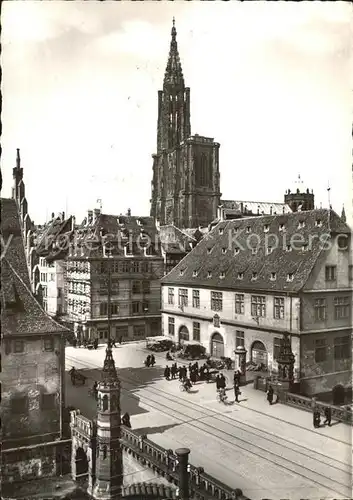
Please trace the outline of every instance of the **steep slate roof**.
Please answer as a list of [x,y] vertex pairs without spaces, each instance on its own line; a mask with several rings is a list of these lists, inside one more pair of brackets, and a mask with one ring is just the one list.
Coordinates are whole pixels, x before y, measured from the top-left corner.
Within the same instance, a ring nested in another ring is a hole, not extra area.
[[[68,236],[67,243],[73,236],[72,228],[73,224],[73,218],[72,216],[64,220],[60,216],[54,219],[43,228],[38,236],[39,241],[36,247],[37,254],[42,257],[46,257],[47,261],[52,261],[58,259],[65,258],[68,252],[68,245],[65,245],[65,241],[59,239],[63,234]],[[56,243],[60,243],[57,246]]]
[[[1,264],[1,300],[2,304],[1,313],[1,322],[2,334],[7,335],[22,335],[57,333],[64,333],[68,331],[49,317],[40,306],[34,297],[31,292],[29,276],[25,255],[24,246],[20,223],[19,214],[17,208],[16,201],[11,199],[1,199],[1,235],[5,242],[5,244],[9,243],[5,253],[2,257]],[[2,244],[2,253],[4,252],[4,248]]]
[[181,230],[172,224],[167,225],[159,227],[159,233],[162,246],[166,253],[175,254],[181,254],[189,252],[192,249],[191,244],[196,245],[197,241],[194,237],[187,233],[183,230]]
[[[161,255],[158,231],[153,217],[139,216],[100,214],[94,222],[90,224],[82,223],[75,231],[75,238],[74,245],[70,253],[70,257],[89,257],[93,258],[102,256],[102,245],[103,241],[110,242],[113,256],[124,256],[124,246],[128,246],[131,241],[134,246],[133,255],[144,255],[143,248],[149,244],[152,243],[156,251],[156,257]],[[142,235],[146,235],[145,240]]]
[[275,214],[279,215],[283,213],[291,213],[292,211],[288,204],[277,202],[270,202],[252,201],[230,200],[221,200],[221,204],[224,208],[226,214],[229,210],[229,213],[234,213],[241,212],[241,207],[243,207],[243,211],[248,210],[246,211],[251,212],[255,215],[264,213],[265,216],[271,214],[271,209],[273,215]]
[[[304,286],[324,246],[320,242],[318,236],[324,237],[325,234],[350,234],[350,229],[333,210],[317,210],[270,216],[251,217],[219,222],[215,227],[172,271],[161,280],[162,284],[174,284],[178,286],[203,286],[209,288],[249,290],[269,290],[297,292]],[[302,235],[303,242],[309,243],[309,235],[311,239],[311,249],[302,250],[302,244],[296,243],[291,252],[286,250],[294,235]],[[268,254],[265,247],[266,237],[269,246],[273,247],[273,252]],[[293,273],[293,281],[287,281],[287,273]],[[259,245],[257,253],[253,254],[252,247]],[[276,273],[276,280],[271,280],[271,273]],[[257,273],[257,280],[252,280],[253,272]],[[285,232],[280,230],[280,224],[284,224]],[[315,224],[318,220],[322,221],[320,227]],[[304,227],[299,227],[300,221],[304,221]],[[279,244],[275,247],[275,238],[278,238]],[[238,273],[243,273],[243,279],[239,279]],[[269,232],[264,232],[267,224]],[[208,272],[213,273],[208,279]],[[194,272],[198,272],[197,276],[193,276]],[[236,254],[236,247],[240,250]],[[250,233],[246,233],[249,227]],[[224,277],[220,278],[222,272]]]

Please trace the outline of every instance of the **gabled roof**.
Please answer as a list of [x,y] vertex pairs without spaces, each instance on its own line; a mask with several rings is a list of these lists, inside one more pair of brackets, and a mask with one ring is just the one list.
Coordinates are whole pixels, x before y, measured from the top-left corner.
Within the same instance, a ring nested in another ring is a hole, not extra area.
[[74,243],[70,251],[70,257],[101,257],[103,254],[103,242],[108,243],[113,256],[124,256],[124,246],[133,245],[133,255],[144,255],[144,248],[149,245],[153,246],[155,256],[161,256],[160,242],[157,228],[153,217],[139,216],[121,215],[99,214],[94,222],[88,224],[85,222],[76,229]]
[[159,234],[163,250],[167,253],[179,254],[183,254],[189,252],[193,246],[197,245],[197,240],[192,236],[185,231],[178,228],[172,224],[168,225],[160,226],[159,230]]
[[65,240],[61,241],[60,238],[63,235],[68,235],[67,244],[73,235],[72,229],[73,223],[73,216],[63,220],[60,216],[54,219],[43,228],[38,236],[38,243],[36,247],[36,251],[39,256],[44,257],[49,261],[51,261],[63,258],[67,255],[69,248],[68,244],[65,246]]
[[23,335],[57,333],[65,333],[67,330],[50,318],[39,305],[31,292],[29,276],[25,255],[24,246],[20,223],[19,214],[17,208],[16,201],[11,199],[1,199],[1,234],[6,246],[6,252],[3,246],[2,249],[3,257],[1,263],[1,300],[2,304],[1,313],[1,326],[3,335]]
[[250,217],[221,222],[167,275],[161,280],[162,284],[174,284],[180,286],[204,286],[210,288],[249,290],[269,290],[297,292],[304,286],[316,262],[324,247],[325,236],[336,234],[350,234],[350,229],[335,212],[323,209],[271,216]]

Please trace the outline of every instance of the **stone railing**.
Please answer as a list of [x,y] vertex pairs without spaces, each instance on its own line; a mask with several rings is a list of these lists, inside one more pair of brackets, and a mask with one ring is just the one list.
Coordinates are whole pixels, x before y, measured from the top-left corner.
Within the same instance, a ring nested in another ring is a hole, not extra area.
[[[149,440],[146,436],[139,436],[126,427],[122,427],[122,445],[127,452],[133,455],[133,457],[164,477],[173,484],[179,487],[179,481],[178,460],[176,454],[171,450],[167,450]],[[250,500],[245,497],[240,489],[232,489],[205,472],[203,468],[194,466],[189,464],[190,492],[194,498],[201,500],[209,500],[213,499],[226,500],[230,499],[235,500]]]
[[353,425],[353,412],[351,407],[347,406],[337,406],[322,402],[316,400],[316,398],[311,398],[291,393],[283,393],[283,395],[279,402],[298,408],[308,411],[312,412],[314,407],[317,407],[321,414],[324,415],[324,411],[327,406],[331,408],[332,419],[347,423],[348,424]]
[[[353,426],[353,409],[348,406],[337,406],[319,401],[315,397],[312,398],[288,392],[281,391],[279,395],[279,403],[285,404],[291,406],[307,411],[312,412],[314,407],[317,407],[322,415],[324,415],[324,411],[326,407],[331,407],[332,420],[337,420]],[[263,391],[267,391],[269,385],[272,383],[276,393],[276,381],[268,377],[257,377],[254,381],[254,388]]]

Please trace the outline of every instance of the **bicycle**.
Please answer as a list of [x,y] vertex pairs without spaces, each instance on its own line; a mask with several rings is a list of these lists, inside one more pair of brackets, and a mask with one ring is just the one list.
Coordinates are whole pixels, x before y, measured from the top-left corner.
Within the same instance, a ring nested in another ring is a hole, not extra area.
[[183,392],[189,392],[191,388],[188,386],[187,386],[183,383],[182,382],[179,386],[180,391]]

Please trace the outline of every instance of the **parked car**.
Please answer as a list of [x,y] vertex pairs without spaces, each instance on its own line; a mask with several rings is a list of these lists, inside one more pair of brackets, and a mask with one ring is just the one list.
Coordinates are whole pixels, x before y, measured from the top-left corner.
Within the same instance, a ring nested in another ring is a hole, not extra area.
[[146,340],[146,347],[151,350],[156,352],[160,352],[167,351],[171,350],[175,344],[173,340],[167,337],[161,336],[157,336],[159,337],[147,337]]
[[185,359],[202,359],[207,357],[206,354],[206,350],[204,346],[198,342],[194,341],[184,341],[182,345],[181,351],[178,353],[178,357]]

